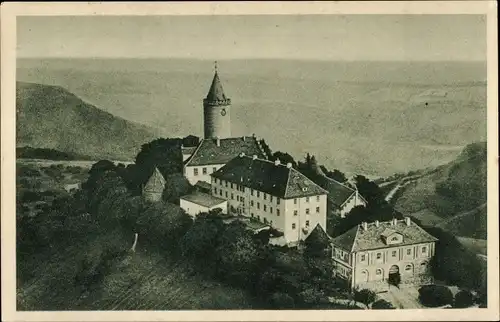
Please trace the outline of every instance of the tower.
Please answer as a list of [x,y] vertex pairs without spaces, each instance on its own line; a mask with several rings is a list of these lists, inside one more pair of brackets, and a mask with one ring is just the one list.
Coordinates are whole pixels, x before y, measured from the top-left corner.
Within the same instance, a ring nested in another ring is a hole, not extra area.
[[143,188],[142,192],[145,199],[151,202],[158,202],[161,200],[166,181],[165,179],[156,166],[151,176],[146,183]]
[[223,88],[218,75],[217,66],[217,62],[215,62],[215,71],[213,80],[207,96],[203,101],[204,113],[204,135],[205,139],[212,138],[227,138],[231,137],[231,133],[230,110],[231,100],[225,96]]

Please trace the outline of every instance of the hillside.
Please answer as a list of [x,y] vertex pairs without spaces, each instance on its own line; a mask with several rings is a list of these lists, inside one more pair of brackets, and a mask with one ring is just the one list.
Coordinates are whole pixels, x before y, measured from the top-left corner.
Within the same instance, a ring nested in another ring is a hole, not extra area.
[[394,202],[397,210],[419,219],[423,223],[429,225],[437,225],[458,236],[481,239],[486,239],[486,215],[487,171],[486,142],[469,144],[455,160],[428,173],[413,181],[404,188]]
[[17,139],[16,146],[21,147],[28,146],[38,148],[53,149],[68,153],[82,155],[99,159],[107,158],[119,160],[127,160],[133,158],[142,144],[152,140],[154,136],[150,128],[122,119],[85,102],[73,94],[60,87],[30,83],[17,82],[16,91],[16,110],[17,124],[16,131]]

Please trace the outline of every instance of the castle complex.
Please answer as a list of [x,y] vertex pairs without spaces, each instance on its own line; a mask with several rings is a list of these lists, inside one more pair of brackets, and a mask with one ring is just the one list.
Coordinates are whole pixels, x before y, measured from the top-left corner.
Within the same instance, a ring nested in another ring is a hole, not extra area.
[[[351,288],[367,288],[380,291],[386,290],[390,285],[421,284],[430,281],[429,262],[434,254],[436,240],[408,218],[402,221],[394,220],[387,222],[362,223],[334,239],[326,234],[327,213],[329,208],[330,215],[344,217],[354,206],[367,206],[367,201],[353,188],[329,178],[320,186],[292,167],[291,163],[281,164],[280,160],[270,161],[255,136],[232,137],[230,116],[231,100],[225,94],[216,68],[210,88],[203,104],[204,137],[196,147],[183,148],[184,174],[188,181],[196,187],[196,191],[180,198],[180,206],[195,219],[198,213],[211,211],[217,208],[234,219],[248,223],[254,232],[269,229],[279,232],[279,236],[269,239],[272,244],[293,246],[306,239],[314,232],[323,232],[331,242],[332,251],[333,274],[347,281]],[[157,168],[144,188],[145,195],[149,201],[159,201],[165,181]]]

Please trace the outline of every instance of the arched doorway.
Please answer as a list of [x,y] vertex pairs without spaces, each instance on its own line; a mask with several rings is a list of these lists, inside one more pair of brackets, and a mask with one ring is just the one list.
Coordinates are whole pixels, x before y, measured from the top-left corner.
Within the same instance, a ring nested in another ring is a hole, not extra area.
[[392,285],[399,286],[401,279],[400,275],[399,268],[397,265],[393,265],[389,270],[388,279],[388,283]]
[[360,282],[365,283],[369,281],[369,274],[367,270],[365,270],[361,271],[361,273]]

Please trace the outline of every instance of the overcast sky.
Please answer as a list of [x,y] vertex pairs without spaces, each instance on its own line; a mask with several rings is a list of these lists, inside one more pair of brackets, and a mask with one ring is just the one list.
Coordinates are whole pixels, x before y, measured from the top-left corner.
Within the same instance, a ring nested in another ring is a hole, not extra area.
[[339,60],[461,60],[468,61],[486,60],[486,20],[485,16],[469,15],[293,15],[282,16],[271,15],[267,16],[130,16],[18,17],[17,29],[18,41],[18,57],[169,57],[208,59],[268,58]]

